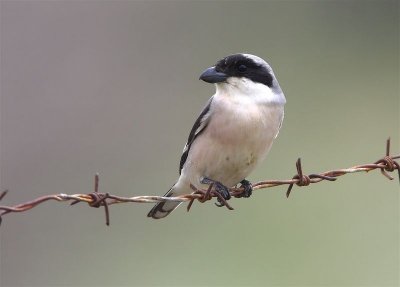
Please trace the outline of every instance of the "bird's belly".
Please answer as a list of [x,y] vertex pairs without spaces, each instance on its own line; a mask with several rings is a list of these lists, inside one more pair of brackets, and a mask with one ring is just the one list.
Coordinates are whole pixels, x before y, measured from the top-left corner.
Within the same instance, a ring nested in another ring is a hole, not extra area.
[[209,137],[202,137],[195,143],[205,148],[200,149],[193,147],[192,148],[193,153],[189,156],[187,164],[183,172],[189,171],[188,177],[195,185],[199,184],[201,178],[206,177],[220,182],[226,186],[230,187],[245,179],[265,155],[267,150],[272,142],[272,139],[267,146],[265,142],[260,146],[244,145],[224,144]]
[[281,116],[269,115],[254,113],[248,113],[238,120],[238,114],[226,115],[219,117],[214,117],[203,134],[196,139],[192,146],[183,172],[188,173],[187,176],[193,184],[198,185],[202,177],[206,177],[220,182],[226,186],[230,187],[235,185],[247,177],[260,161],[262,161],[268,152],[279,129]]
[[252,170],[254,169],[262,155],[255,149],[225,145],[220,145],[219,149],[220,153],[212,152],[205,152],[204,157],[208,163],[211,163],[199,168],[199,170],[201,175],[220,182],[229,187],[235,185],[249,175]]

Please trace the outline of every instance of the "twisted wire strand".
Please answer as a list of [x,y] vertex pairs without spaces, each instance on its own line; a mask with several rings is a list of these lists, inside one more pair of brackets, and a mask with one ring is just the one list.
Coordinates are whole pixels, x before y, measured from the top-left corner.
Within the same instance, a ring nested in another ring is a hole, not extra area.
[[[71,206],[84,201],[88,206],[97,208],[104,207],[106,220],[106,225],[110,225],[110,220],[109,205],[125,203],[154,203],[170,201],[177,202],[189,202],[187,208],[188,212],[195,200],[203,203],[216,197],[221,205],[233,211],[233,207],[213,188],[213,184],[210,184],[207,190],[198,189],[193,185],[190,186],[194,193],[172,197],[156,196],[147,195],[130,197],[123,197],[106,193],[99,192],[99,175],[95,174],[94,192],[83,194],[64,194],[64,193],[42,196],[30,201],[12,206],[0,205],[0,225],[3,216],[10,213],[25,212],[47,201],[53,201],[66,202],[71,201]],[[400,183],[400,164],[395,160],[400,158],[400,155],[394,156],[390,156],[390,137],[386,144],[386,155],[373,163],[353,166],[354,167],[333,170],[320,173],[307,175],[303,173],[302,166],[300,157],[296,162],[297,174],[290,179],[282,180],[267,180],[258,182],[252,185],[253,190],[257,190],[269,188],[282,185],[288,185],[286,197],[290,196],[294,185],[301,186],[306,186],[323,181],[335,181],[339,177],[348,174],[360,172],[367,172],[378,169],[380,170],[382,174],[390,180],[394,179],[389,173],[397,171],[399,181]],[[238,197],[244,192],[244,188],[232,187],[230,191],[231,196]],[[0,202],[4,197],[8,191],[6,190],[0,193]]]

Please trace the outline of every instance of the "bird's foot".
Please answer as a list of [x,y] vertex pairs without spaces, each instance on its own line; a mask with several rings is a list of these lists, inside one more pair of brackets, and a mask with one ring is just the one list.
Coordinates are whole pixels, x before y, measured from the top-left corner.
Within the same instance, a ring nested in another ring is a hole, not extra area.
[[[200,182],[203,184],[213,184],[216,191],[221,195],[224,200],[229,200],[231,197],[229,190],[229,188],[217,181],[205,177],[203,178],[202,178]],[[214,203],[219,207],[225,206],[225,204],[218,196],[217,201],[218,199],[218,203]]]
[[240,195],[236,196],[242,198],[240,197],[248,198],[252,195],[253,187],[251,182],[245,179],[240,182],[241,184],[240,188],[244,188],[244,190]]

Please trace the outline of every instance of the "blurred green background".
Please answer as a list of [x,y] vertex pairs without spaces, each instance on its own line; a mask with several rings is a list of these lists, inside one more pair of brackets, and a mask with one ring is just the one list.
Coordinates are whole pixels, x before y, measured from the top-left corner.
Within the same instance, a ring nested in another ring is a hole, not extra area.
[[[251,181],[291,178],[295,173],[295,160],[301,155],[305,172],[310,173],[372,162],[384,155],[386,137],[392,136],[393,153],[399,153],[399,1],[268,1],[262,2],[104,1],[1,1],[1,189],[11,190],[1,204],[14,204],[52,193],[84,193],[92,191],[94,172],[101,174],[100,190],[123,196],[162,195],[177,179],[179,157],[192,124],[205,103],[214,91],[214,87],[198,80],[200,73],[223,56],[238,52],[248,52],[265,58],[273,67],[287,100],[283,127],[267,159],[250,177]],[[232,199],[234,211],[218,208],[211,202],[202,205],[195,203],[190,214],[182,207],[164,220],[155,221],[145,217],[152,204],[129,204],[111,207],[111,227],[105,227],[103,210],[91,209],[83,204],[72,207],[62,203],[46,203],[30,212],[5,216],[0,231],[1,241],[0,286],[399,286],[399,183],[388,180],[376,172],[346,176],[334,183],[326,182],[304,188],[295,187],[290,199],[285,198],[286,187],[257,191],[250,200]]]

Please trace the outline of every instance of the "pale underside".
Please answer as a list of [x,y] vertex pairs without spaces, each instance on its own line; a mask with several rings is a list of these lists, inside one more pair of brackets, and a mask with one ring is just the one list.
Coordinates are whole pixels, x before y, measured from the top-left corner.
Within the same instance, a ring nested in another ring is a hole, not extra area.
[[[271,90],[263,91],[262,98],[257,98],[257,94],[253,92],[252,96],[232,96],[232,90],[223,87],[218,89],[212,100],[209,113],[213,116],[209,117],[206,128],[201,132],[201,136],[197,137],[192,144],[186,161],[181,172],[181,176],[176,186],[186,189],[191,183],[198,187],[206,187],[199,183],[204,176],[220,182],[228,187],[234,186],[249,175],[256,165],[264,159],[279,131],[283,117],[283,104],[276,99]],[[266,92],[271,93],[271,97],[266,97]]]

